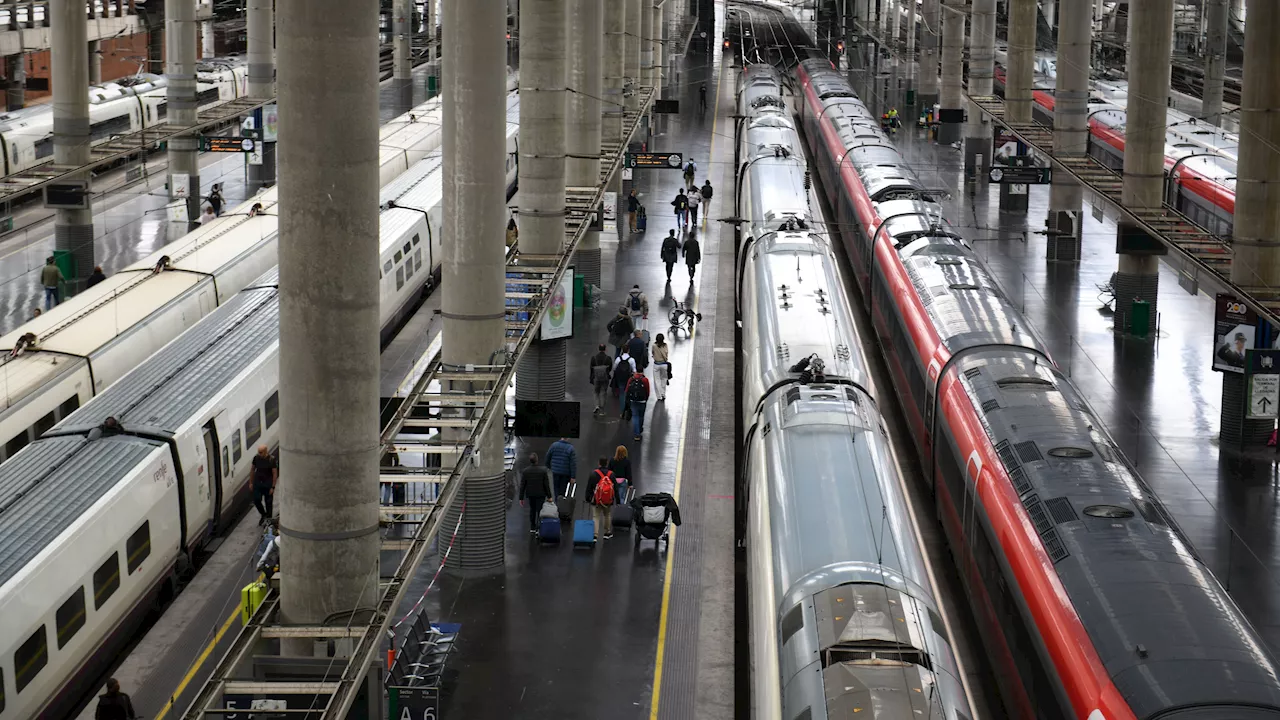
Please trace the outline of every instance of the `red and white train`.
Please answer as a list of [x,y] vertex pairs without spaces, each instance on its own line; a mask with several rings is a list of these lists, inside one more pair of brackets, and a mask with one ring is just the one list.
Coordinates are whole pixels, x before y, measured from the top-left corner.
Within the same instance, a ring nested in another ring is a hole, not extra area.
[[[1166,190],[1165,201],[1207,230],[1224,238],[1232,236],[1238,152],[1238,135],[1209,124],[1172,107],[1167,111],[1167,129],[1165,159]],[[1123,81],[1095,81],[1092,86],[1088,107],[1088,121],[1090,132],[1090,154],[1101,163],[1119,172],[1123,170],[1127,97],[1127,83]],[[1039,122],[1052,126],[1055,101],[1051,80],[1056,76],[1053,57],[1038,53],[1036,64],[1037,87],[1033,92],[1033,114]],[[1006,79],[1003,67],[997,66],[995,73],[996,86],[1002,90]],[[997,50],[997,61],[1001,60],[1004,54]]]
[[826,60],[805,60],[796,70],[801,122],[861,295],[882,345],[953,555],[1009,717],[1086,720],[1260,720],[1280,717],[1280,680],[1275,662],[1233,601],[1197,556],[1162,505],[1129,466],[1078,390],[1058,369],[1034,331],[958,233],[942,219],[941,209],[844,79]]

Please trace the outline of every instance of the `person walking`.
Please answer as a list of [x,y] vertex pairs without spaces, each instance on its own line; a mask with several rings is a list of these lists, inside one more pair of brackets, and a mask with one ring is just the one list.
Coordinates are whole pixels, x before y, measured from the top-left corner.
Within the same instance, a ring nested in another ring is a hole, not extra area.
[[712,199],[714,191],[711,183],[708,178],[704,183],[700,190],[700,194],[702,199],[704,217],[709,214],[710,208],[710,203]]
[[510,217],[507,226],[505,234],[505,243],[508,250],[512,249],[518,243],[519,229],[514,217]]
[[65,279],[61,271],[55,263],[55,257],[51,256],[46,259],[46,263],[41,272],[41,281],[45,295],[45,311],[49,310],[60,302],[60,285]]
[[538,457],[536,453],[530,453],[528,459],[530,464],[521,472],[521,477],[519,499],[522,506],[527,506],[529,512],[530,528],[530,533],[537,536],[541,507],[553,493],[551,478],[547,468],[538,464]]
[[612,507],[616,498],[616,481],[613,474],[608,468],[608,458],[601,457],[597,468],[592,471],[590,497],[594,506],[595,535],[597,539],[609,539],[613,537],[612,522]]
[[669,231],[669,235],[663,240],[660,251],[660,256],[665,265],[667,282],[670,283],[673,268],[679,256],[680,244],[674,229]]
[[605,406],[612,370],[613,361],[606,351],[607,344],[599,344],[597,353],[589,360],[589,381],[593,389],[595,404],[593,414],[599,414]]
[[637,195],[636,190],[632,189],[627,198],[627,210],[629,218],[629,229],[632,234],[638,232],[637,223],[637,215],[640,205]]
[[220,216],[224,203],[221,187],[221,183],[217,183],[212,186],[208,200],[215,216]]
[[577,461],[575,448],[566,438],[562,437],[551,445],[545,456],[546,464],[553,476],[554,482],[555,497],[565,497],[569,484],[576,480],[576,473]]
[[648,379],[638,370],[627,383],[625,393],[627,401],[627,406],[631,413],[634,435],[634,440],[638,441],[642,439],[645,412],[650,393],[650,385]]
[[101,266],[95,266],[91,275],[87,278],[86,285],[86,289],[91,288],[104,281],[106,278]]
[[[622,352],[614,361],[611,378],[611,384],[615,395],[621,399],[621,394],[630,378],[637,370],[636,363],[624,347]],[[622,400],[622,406],[625,411],[625,400]]]
[[707,87],[705,83],[701,83],[699,90],[699,108],[701,113],[705,113],[707,109]]
[[647,344],[644,339],[642,330],[637,329],[627,344],[626,352],[634,361],[636,369],[641,372],[645,371],[649,363]]
[[628,308],[625,304],[619,307],[618,315],[607,324],[606,328],[609,333],[609,342],[621,352],[621,349],[630,338],[635,327]]
[[669,347],[665,342],[664,334],[657,334],[652,349],[652,360],[654,368],[654,382],[658,401],[665,401],[666,389],[671,376],[669,357]]
[[691,158],[686,164],[684,168],[683,175],[686,188],[695,188],[697,167],[696,162]]
[[700,245],[695,236],[692,235],[686,239],[682,247],[682,253],[688,268],[690,281],[694,278],[697,266],[701,260],[701,254]]
[[273,513],[273,496],[275,487],[278,481],[278,463],[270,456],[268,445],[262,444],[257,447],[257,453],[251,461],[253,481],[252,490],[253,502],[260,515],[259,526],[264,525],[271,520]]
[[688,203],[684,188],[680,188],[675,198],[671,203],[674,208],[677,225],[683,228],[687,228],[687,215]]
[[625,305],[632,320],[633,330],[641,328],[647,320],[649,312],[649,303],[646,296],[641,290],[637,283],[629,292]]
[[688,195],[688,202],[691,227],[697,227],[699,220],[699,208],[701,201],[701,193],[695,186]]
[[218,218],[211,205],[206,205],[200,217],[200,224],[204,225],[209,223]]
[[109,678],[106,682],[106,692],[99,696],[99,701],[94,714],[95,720],[134,720],[138,717],[132,705],[129,694],[121,692],[118,680],[114,678]]
[[[632,465],[628,455],[628,449],[623,445],[618,445],[613,458],[609,460],[608,467],[619,487],[624,484],[633,485],[634,481],[632,474]],[[626,498],[619,495],[615,500],[620,504],[626,502]]]

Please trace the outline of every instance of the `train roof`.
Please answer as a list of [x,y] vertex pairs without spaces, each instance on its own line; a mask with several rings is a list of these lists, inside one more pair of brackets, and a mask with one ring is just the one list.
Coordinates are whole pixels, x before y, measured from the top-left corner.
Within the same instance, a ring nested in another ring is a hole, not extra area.
[[30,444],[0,467],[0,535],[5,541],[0,544],[0,587],[7,583],[133,469],[154,453],[168,451],[160,441],[128,436],[111,436],[93,440],[75,436],[43,439]]
[[49,436],[87,433],[98,427],[109,417],[115,417],[127,431],[167,437],[175,435],[187,420],[214,397],[238,375],[248,369],[266,349],[278,341],[278,290],[272,286],[241,292],[50,430]]
[[[1280,681],[1275,664],[1225,590],[1200,561],[1154,495],[1130,469],[1077,390],[1057,372],[1028,354],[996,357],[980,353],[959,358],[956,369],[975,408],[982,407],[985,427],[1005,470],[1101,660],[1137,717],[1172,716],[1174,708],[1215,707],[1205,718],[1275,717],[1280,703]],[[1244,711],[1247,706],[1257,708],[1255,716]]]

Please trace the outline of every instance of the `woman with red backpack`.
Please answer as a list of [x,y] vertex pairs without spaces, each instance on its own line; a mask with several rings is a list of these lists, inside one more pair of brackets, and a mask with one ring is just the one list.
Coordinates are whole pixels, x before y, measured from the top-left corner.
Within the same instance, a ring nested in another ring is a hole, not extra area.
[[[594,507],[595,534],[597,538],[609,539],[613,537],[612,520],[612,506],[615,502],[616,492],[614,475],[608,468],[608,458],[602,456],[599,460],[599,466],[592,471],[588,497]],[[603,524],[603,534],[601,531]]]

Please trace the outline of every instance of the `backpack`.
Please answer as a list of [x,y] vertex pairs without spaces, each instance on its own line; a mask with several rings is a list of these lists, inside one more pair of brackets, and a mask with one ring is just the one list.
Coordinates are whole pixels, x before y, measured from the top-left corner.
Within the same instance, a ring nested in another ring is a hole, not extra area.
[[642,306],[641,297],[637,294],[629,295],[629,306],[631,310],[637,312],[641,310]]
[[607,384],[610,378],[610,373],[611,369],[609,365],[605,364],[596,364],[591,366],[591,380],[592,384],[598,387]]
[[615,489],[612,474],[608,472],[601,472],[598,468],[595,471],[598,477],[593,499],[596,505],[603,506],[608,506],[614,504],[615,494]]
[[713,189],[708,185],[704,185],[701,190],[701,194],[705,200],[710,200],[713,196]]
[[612,382],[613,386],[618,388],[625,387],[626,382],[634,373],[629,354],[624,353],[619,358],[613,369]]
[[627,399],[632,402],[646,402],[648,398],[648,391],[643,378],[633,378],[627,387]]

